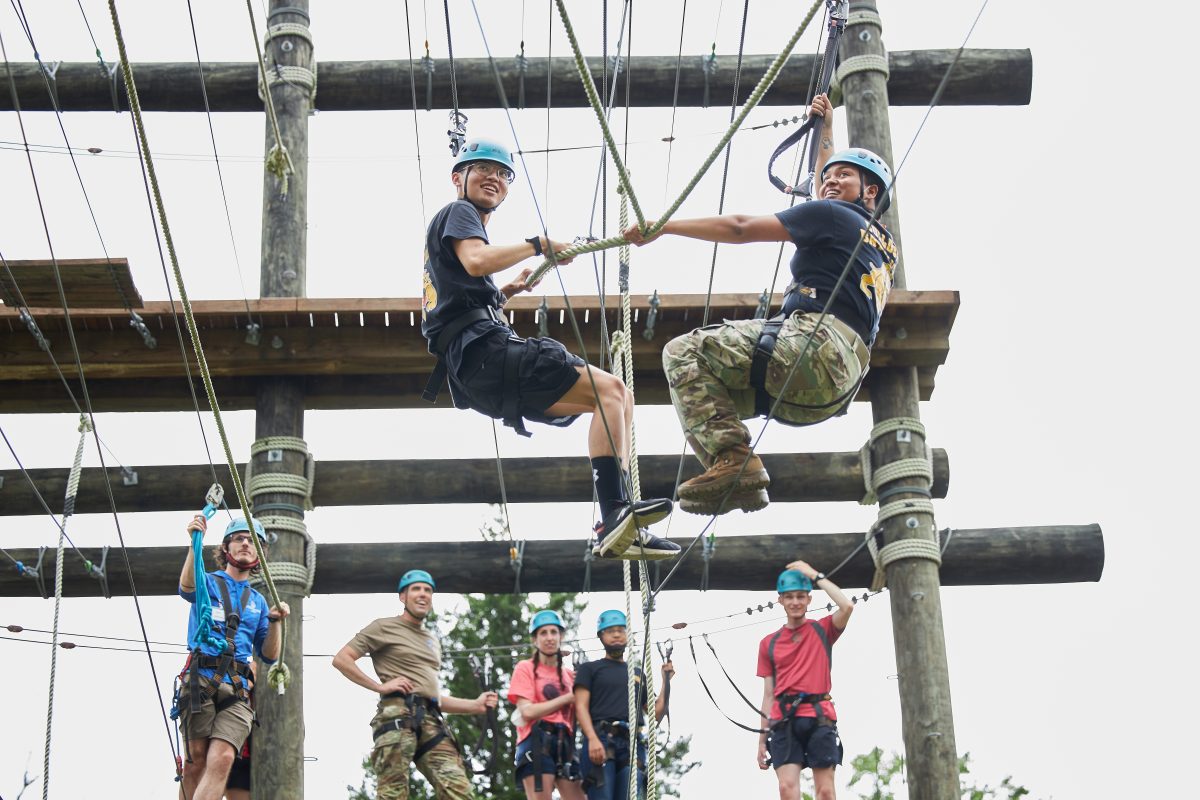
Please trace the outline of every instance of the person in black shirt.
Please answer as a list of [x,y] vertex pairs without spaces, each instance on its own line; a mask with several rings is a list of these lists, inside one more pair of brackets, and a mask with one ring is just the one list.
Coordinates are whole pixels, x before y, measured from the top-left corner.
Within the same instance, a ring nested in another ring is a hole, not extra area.
[[597,555],[630,559],[663,559],[677,554],[680,548],[641,529],[668,516],[673,507],[669,498],[631,502],[627,495],[628,477],[622,473],[628,458],[634,398],[619,378],[589,365],[552,338],[517,338],[500,311],[509,298],[530,288],[525,282],[533,268],[526,268],[500,288],[491,277],[532,257],[564,251],[569,246],[538,235],[517,244],[490,244],[485,224],[504,200],[516,173],[508,148],[483,139],[468,142],[455,159],[450,177],[459,198],[436,213],[427,230],[423,283],[422,331],[439,362],[424,396],[432,402],[448,376],[454,406],[473,409],[504,422],[526,437],[525,420],[563,427],[572,423],[582,413],[593,413],[588,440],[592,471],[602,519],[595,527]]
[[[585,746],[581,748],[581,768],[588,800],[628,800],[630,757],[628,667],[623,657],[627,642],[626,615],[618,609],[601,612],[597,626],[597,634],[606,651],[604,658],[582,664],[576,672],[574,687],[576,719],[585,739]],[[637,780],[639,797],[644,795],[646,783],[645,767],[646,753],[642,726],[647,697],[642,670],[634,667],[634,678],[637,689]],[[655,719],[660,722],[667,713],[667,694],[664,690],[655,698]],[[669,660],[661,666],[664,686],[674,674],[673,664]]]
[[[785,293],[781,314],[773,319],[736,320],[702,328],[671,340],[664,349],[663,360],[671,396],[687,438],[706,471],[678,487],[680,507],[692,513],[715,514],[738,508],[750,512],[767,506],[769,477],[759,457],[750,450],[750,432],[741,419],[769,414],[790,425],[811,425],[840,413],[853,398],[868,367],[870,352],[891,287],[897,251],[891,236],[877,218],[888,206],[891,170],[881,157],[860,147],[834,153],[831,134],[821,141],[817,166],[820,198],[765,216],[730,215],[667,222],[661,233],[721,243],[791,242],[797,247],[790,264],[792,280]],[[814,99],[811,113],[826,116],[825,131],[831,131],[831,104],[822,94]],[[624,232],[625,239],[640,246],[650,241],[635,224]]]

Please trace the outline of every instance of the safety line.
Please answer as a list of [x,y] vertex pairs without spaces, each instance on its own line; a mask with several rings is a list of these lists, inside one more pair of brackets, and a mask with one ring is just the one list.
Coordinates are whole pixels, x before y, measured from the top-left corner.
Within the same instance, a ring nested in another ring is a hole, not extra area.
[[412,36],[409,9],[409,0],[405,0],[405,14],[409,78],[411,95],[411,102],[419,191],[423,230],[427,228],[427,216],[420,139],[419,124],[417,112],[417,92],[415,82],[415,72],[412,51]]
[[[129,102],[155,201],[163,236],[172,265],[194,350],[216,426],[223,445],[232,483],[245,517],[248,521],[253,518],[224,426],[207,362],[187,293],[166,214],[141,113],[141,108],[116,7],[116,0],[108,0]],[[281,657],[271,668],[267,677],[267,684],[282,692],[291,680],[290,671],[283,659],[288,625],[285,619],[281,624]],[[281,600],[270,574],[270,568],[257,536],[252,538],[262,569],[264,581],[273,606],[280,606]]]

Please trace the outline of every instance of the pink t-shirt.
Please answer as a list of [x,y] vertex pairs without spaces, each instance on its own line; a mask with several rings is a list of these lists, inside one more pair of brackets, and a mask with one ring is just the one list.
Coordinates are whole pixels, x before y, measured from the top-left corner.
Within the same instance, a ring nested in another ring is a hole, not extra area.
[[[564,665],[561,670],[562,682],[559,684],[559,672],[554,666],[543,664],[537,665],[535,674],[535,663],[532,658],[518,663],[512,676],[508,693],[509,702],[515,704],[522,698],[534,703],[539,703],[573,693],[574,674],[571,668]],[[574,729],[574,705],[569,705],[540,719],[550,723],[562,723]],[[519,743],[530,735],[532,727],[530,723],[517,727],[517,737]]]

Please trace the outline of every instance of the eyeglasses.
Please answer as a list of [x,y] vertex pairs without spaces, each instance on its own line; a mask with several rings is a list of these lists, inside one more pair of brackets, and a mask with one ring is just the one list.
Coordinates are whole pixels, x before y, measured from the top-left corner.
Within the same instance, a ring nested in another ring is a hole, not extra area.
[[515,174],[512,169],[498,163],[485,161],[468,163],[468,167],[484,177],[488,177],[496,174],[508,184],[511,184],[515,179]]
[[239,534],[231,537],[230,542],[237,544],[248,543],[252,543],[252,537],[248,534]]

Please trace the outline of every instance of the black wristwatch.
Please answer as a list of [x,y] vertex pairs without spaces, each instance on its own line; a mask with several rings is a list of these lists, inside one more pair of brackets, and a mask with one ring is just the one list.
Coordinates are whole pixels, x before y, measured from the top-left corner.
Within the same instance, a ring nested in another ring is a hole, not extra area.
[[814,584],[821,580],[826,579],[826,575],[824,573],[818,572],[813,579]]
[[534,236],[526,239],[525,241],[533,246],[535,256],[539,256],[543,255],[543,250],[540,239],[540,236]]

